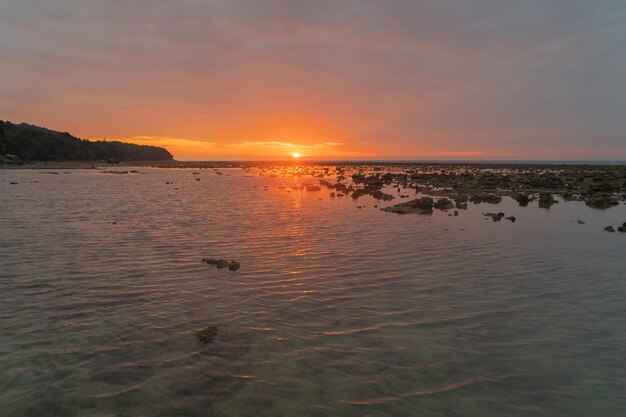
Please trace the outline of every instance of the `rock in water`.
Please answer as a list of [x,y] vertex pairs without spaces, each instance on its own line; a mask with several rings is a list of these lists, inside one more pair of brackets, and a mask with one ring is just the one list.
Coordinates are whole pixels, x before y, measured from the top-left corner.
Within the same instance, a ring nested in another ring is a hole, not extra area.
[[503,212],[500,212],[496,213],[483,213],[483,215],[487,217],[491,217],[494,222],[497,222],[501,220],[505,215]]
[[224,260],[218,260],[216,264],[215,265],[218,269],[222,269],[226,268],[230,266],[230,264],[228,261]]
[[196,333],[196,337],[199,341],[204,343],[207,344],[210,342],[217,336],[219,328],[217,325],[214,325],[198,331]]
[[542,208],[549,209],[553,204],[558,203],[558,201],[554,199],[553,195],[549,193],[545,193],[540,195],[539,202],[539,207]]
[[239,269],[241,267],[240,263],[234,260],[230,262],[226,261],[228,260],[219,259],[206,258],[201,260],[203,261],[201,262],[205,262],[209,265],[213,265],[217,267],[215,268],[222,269],[227,268],[231,271],[235,271]]
[[604,210],[619,204],[618,199],[610,195],[598,194],[585,200],[586,205],[592,208]]
[[381,209],[381,210],[401,214],[408,214],[412,213],[425,214],[431,214],[433,211],[434,200],[430,197],[423,197],[418,199],[413,200],[403,203]]
[[449,199],[445,198],[439,198],[434,204],[434,208],[441,210],[448,210],[454,208],[454,204]]
[[518,202],[520,206],[526,206],[529,204],[530,200],[529,196],[525,194],[518,194],[513,197],[517,202]]
[[608,226],[604,228],[605,231],[613,233],[614,231],[615,233],[615,229],[611,226]]
[[491,204],[498,204],[502,201],[502,197],[498,196],[499,195],[490,194],[486,193],[488,194],[479,194],[471,196],[469,200],[475,204],[479,204],[483,202]]

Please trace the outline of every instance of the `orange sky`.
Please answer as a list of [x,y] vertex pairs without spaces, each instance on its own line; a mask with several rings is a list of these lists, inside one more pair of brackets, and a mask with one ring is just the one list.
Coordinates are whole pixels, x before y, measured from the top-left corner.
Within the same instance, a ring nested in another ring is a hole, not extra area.
[[[119,140],[132,143],[165,147],[179,160],[208,160],[212,159],[235,160],[272,160],[289,159],[295,154],[304,159],[384,159],[397,157],[398,150],[391,147],[373,143],[360,142],[344,129],[325,126],[313,120],[286,117],[284,119],[263,121],[253,124],[247,128],[237,129],[226,127],[208,129],[203,126],[198,126],[196,132],[187,137],[149,136],[145,135],[98,138],[93,139]],[[411,154],[404,153],[410,158],[446,158],[451,159],[482,156],[481,151],[448,151],[425,145],[420,151],[413,150]],[[210,138],[221,138],[214,141]]]
[[13,1],[3,5],[0,15],[0,56],[7,57],[0,66],[0,120],[31,123],[90,139],[111,139],[164,146],[179,160],[243,160],[286,159],[296,152],[310,159],[626,159],[626,86],[623,76],[626,65],[626,6],[623,2],[575,0],[548,2],[421,1],[355,2],[282,0],[225,2],[212,0],[105,2],[89,0],[66,0],[62,2]]

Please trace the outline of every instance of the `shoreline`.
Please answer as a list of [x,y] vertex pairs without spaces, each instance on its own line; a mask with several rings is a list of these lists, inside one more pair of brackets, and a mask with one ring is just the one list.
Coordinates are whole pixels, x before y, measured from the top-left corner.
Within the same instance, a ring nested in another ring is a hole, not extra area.
[[5,169],[92,169],[118,167],[147,167],[167,169],[200,169],[223,168],[266,168],[280,166],[335,166],[358,167],[396,167],[400,168],[421,167],[457,168],[464,167],[492,169],[540,168],[553,169],[592,168],[609,168],[626,167],[626,161],[328,161],[318,160],[236,161],[174,161],[121,161],[117,163],[109,163],[105,161],[45,161],[27,162],[19,164],[0,164],[0,170]]

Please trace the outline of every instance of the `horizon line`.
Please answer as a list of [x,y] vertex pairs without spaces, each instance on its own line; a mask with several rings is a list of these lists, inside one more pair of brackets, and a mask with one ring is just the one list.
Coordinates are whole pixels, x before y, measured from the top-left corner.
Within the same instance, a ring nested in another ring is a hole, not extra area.
[[506,162],[517,162],[540,163],[553,162],[563,163],[570,162],[574,163],[589,162],[599,162],[626,163],[626,159],[301,159],[288,158],[284,159],[202,159],[184,160],[172,159],[176,162],[269,162],[288,162],[292,163],[305,162],[355,162],[368,163],[389,162],[412,163],[436,162],[469,163],[483,163]]

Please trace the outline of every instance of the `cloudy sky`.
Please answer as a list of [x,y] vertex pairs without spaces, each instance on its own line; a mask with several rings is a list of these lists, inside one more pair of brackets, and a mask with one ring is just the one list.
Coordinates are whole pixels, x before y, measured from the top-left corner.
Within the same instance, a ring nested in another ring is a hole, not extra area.
[[355,159],[626,159],[626,0],[408,0],[404,1],[272,0],[0,0],[0,119],[37,124],[90,139],[105,138],[168,146],[177,159],[281,159],[296,151],[310,158]]

